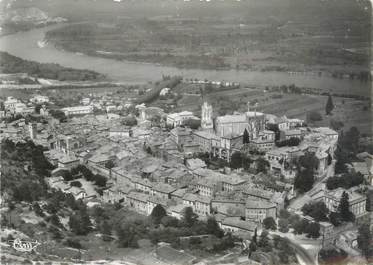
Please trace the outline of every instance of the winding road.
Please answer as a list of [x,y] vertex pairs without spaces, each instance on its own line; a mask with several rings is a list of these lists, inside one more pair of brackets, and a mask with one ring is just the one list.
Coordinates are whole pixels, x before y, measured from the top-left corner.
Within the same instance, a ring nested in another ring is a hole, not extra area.
[[298,260],[301,265],[318,265],[318,261],[317,257],[318,256],[314,257],[305,249],[300,245],[293,241],[287,238],[284,238],[297,254]]

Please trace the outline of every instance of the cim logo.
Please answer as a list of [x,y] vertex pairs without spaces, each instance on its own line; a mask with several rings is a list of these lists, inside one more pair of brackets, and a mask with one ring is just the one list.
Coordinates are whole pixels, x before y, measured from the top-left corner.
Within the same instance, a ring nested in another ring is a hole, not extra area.
[[36,241],[24,241],[18,238],[17,239],[8,241],[13,248],[18,251],[25,252],[30,252],[36,248],[36,247],[40,245],[40,243],[39,242],[35,240]]

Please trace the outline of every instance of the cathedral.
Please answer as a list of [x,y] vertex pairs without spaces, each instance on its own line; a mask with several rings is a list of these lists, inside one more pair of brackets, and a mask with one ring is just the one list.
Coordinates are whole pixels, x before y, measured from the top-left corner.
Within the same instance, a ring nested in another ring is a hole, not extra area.
[[248,110],[244,113],[229,115],[220,116],[216,118],[214,124],[213,117],[213,110],[211,105],[206,102],[202,105],[202,111],[201,124],[202,130],[207,131],[213,132],[219,137],[234,137],[242,135],[245,129],[247,130],[250,136],[250,139],[254,139],[258,137],[260,131],[265,130],[265,126],[266,120],[264,114],[255,110],[250,112],[250,102],[247,103]]
[[243,146],[243,134],[246,129],[249,134],[250,139],[259,139],[265,128],[266,119],[264,114],[256,111],[250,111],[250,103],[247,104],[248,108],[247,112],[237,114],[220,116],[213,120],[213,107],[205,101],[202,106],[201,121],[201,131],[197,131],[193,132],[195,141],[200,144],[201,151],[208,152],[229,162],[232,154]]

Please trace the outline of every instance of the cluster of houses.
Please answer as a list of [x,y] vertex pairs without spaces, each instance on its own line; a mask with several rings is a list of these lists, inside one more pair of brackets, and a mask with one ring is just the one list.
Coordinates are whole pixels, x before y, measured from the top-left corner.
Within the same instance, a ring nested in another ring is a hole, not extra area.
[[[171,217],[182,218],[185,207],[191,207],[202,220],[213,214],[223,230],[240,233],[251,233],[262,224],[263,220],[268,217],[276,218],[279,212],[284,206],[286,200],[296,196],[292,183],[297,173],[296,160],[306,153],[313,153],[318,161],[318,166],[315,172],[318,179],[334,175],[335,160],[334,155],[338,139],[338,133],[328,127],[310,128],[305,126],[302,120],[276,116],[259,112],[251,109],[249,104],[246,112],[214,117],[212,106],[206,102],[202,105],[201,118],[188,111],[166,114],[158,107],[147,107],[143,104],[136,106],[138,110],[137,125],[127,126],[122,123],[123,117],[116,114],[92,115],[93,108],[90,100],[82,99],[82,106],[70,107],[62,109],[69,118],[66,123],[28,124],[19,120],[9,126],[22,130],[21,134],[48,148],[44,155],[60,170],[69,170],[82,163],[94,173],[103,175],[108,179],[107,186],[103,191],[102,196],[96,192],[92,184],[85,182],[82,187],[76,187],[56,176],[49,179],[48,184],[52,187],[72,194],[77,198],[88,200],[95,198],[110,203],[122,203],[145,215],[149,215],[157,204],[161,204]],[[255,169],[257,157],[268,161],[268,173],[282,189],[276,189],[253,180],[266,178],[264,173],[255,174],[227,168],[211,169],[197,155],[204,154],[230,162],[235,151],[251,156]],[[308,194],[311,200],[322,200],[331,212],[335,210],[344,190],[340,189],[329,191],[323,187]],[[366,196],[354,190],[349,190],[351,211],[358,217],[366,215]],[[368,154],[361,154],[363,162],[351,165],[371,181],[372,156]],[[193,129],[183,126],[184,122],[191,119],[200,120],[201,125],[199,129]],[[276,146],[276,141],[285,141],[297,138],[299,144],[291,146]],[[45,98],[35,97],[32,102],[47,102]],[[14,108],[10,98],[5,108]],[[160,116],[159,126],[152,126]],[[109,160],[113,166],[107,167]],[[277,129],[269,131],[269,127]]]
[[119,97],[112,93],[114,92],[99,92],[91,93],[81,99],[80,102],[81,105],[77,106],[78,107],[84,109],[84,107],[90,107],[90,108],[104,111],[107,113],[114,113],[122,110],[131,106],[134,99],[136,99],[136,94],[137,90],[133,90],[131,95],[128,91],[125,98]]
[[[276,218],[278,212],[284,205],[285,198],[295,196],[291,181],[295,176],[296,170],[290,162],[307,152],[314,152],[319,160],[318,177],[333,173],[333,156],[338,134],[329,128],[311,128],[303,127],[303,121],[295,119],[278,118],[248,109],[247,113],[221,116],[213,119],[212,105],[204,103],[202,107],[201,129],[195,130],[182,126],[185,119],[199,119],[189,112],[165,114],[161,109],[142,105],[137,106],[139,111],[138,126],[120,126],[116,119],[109,119],[106,123],[88,118],[83,119],[73,118],[70,127],[79,126],[81,134],[77,135],[75,129],[71,128],[72,135],[56,135],[49,140],[50,150],[47,154],[56,165],[63,168],[72,168],[78,163],[86,164],[92,171],[108,177],[110,185],[103,193],[102,199],[107,202],[125,203],[142,214],[149,214],[157,204],[161,204],[172,217],[181,218],[185,207],[191,207],[202,219],[213,214],[224,229],[231,231],[243,231],[260,226],[263,220],[268,217]],[[209,169],[203,161],[197,158],[193,158],[196,153],[208,153],[229,162],[232,154],[244,150],[243,133],[246,129],[249,136],[249,149],[260,151],[269,163],[269,169],[273,176],[283,176],[288,180],[281,193],[253,183],[251,175],[243,172],[218,171]],[[285,140],[289,134],[302,140],[298,146],[275,147],[275,132],[266,129],[268,123],[276,124]],[[151,121],[155,115],[165,118],[166,125],[174,128],[169,131],[164,128],[152,127]],[[105,168],[105,164],[111,160],[116,166],[111,169]],[[151,154],[150,164],[145,164]],[[68,132],[65,127],[61,132]]]
[[49,102],[49,98],[46,96],[37,94],[30,98],[28,102],[23,102],[22,100],[15,98],[11,96],[7,97],[5,101],[4,100],[2,108],[0,111],[0,118],[6,117],[10,117],[16,115],[25,115],[30,114],[35,112],[35,106],[37,105],[41,105],[40,111],[40,115],[47,116],[48,116],[48,111],[45,104]]

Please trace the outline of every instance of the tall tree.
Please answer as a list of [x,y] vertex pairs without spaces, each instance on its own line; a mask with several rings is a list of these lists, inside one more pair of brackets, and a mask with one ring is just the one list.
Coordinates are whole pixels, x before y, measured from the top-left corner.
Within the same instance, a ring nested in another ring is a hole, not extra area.
[[264,230],[263,230],[259,238],[258,245],[262,250],[266,252],[270,252],[272,249],[271,243],[270,242],[269,235],[268,231]]
[[306,230],[305,232],[307,233],[307,237],[314,238],[318,238],[320,235],[320,224],[316,222],[314,222],[310,223],[307,227],[306,225]]
[[230,166],[231,168],[236,169],[241,168],[243,165],[243,160],[242,153],[240,152],[234,152],[231,157]]
[[252,243],[253,241],[256,245],[257,243],[257,228],[255,228],[254,234],[252,239]]
[[349,194],[344,191],[342,194],[339,204],[338,208],[338,212],[339,212],[342,219],[342,220],[347,221],[353,221],[354,217],[353,213],[350,211],[349,206],[350,206],[349,201]]
[[187,226],[191,227],[198,219],[198,215],[194,213],[192,208],[191,207],[187,207],[184,209],[183,216],[183,220],[186,225]]
[[334,106],[331,95],[329,94],[325,109],[326,111],[326,115],[329,115],[332,111],[334,108]]
[[219,238],[223,237],[224,236],[224,232],[223,231],[219,226],[215,218],[213,217],[209,217],[207,220],[207,232],[210,234],[212,234]]
[[299,158],[298,167],[298,173],[294,181],[294,186],[297,190],[301,192],[305,192],[309,191],[312,187],[314,183],[315,178],[314,177],[314,173],[316,169],[317,169],[319,164],[318,160],[315,155],[316,154],[310,153],[306,153],[306,154],[302,156]]
[[341,145],[343,145],[341,140],[339,138],[337,147],[335,151],[335,157],[336,161],[335,166],[335,172],[336,174],[348,172],[347,168],[346,164],[349,163],[349,156],[347,150]]
[[249,134],[246,128],[245,129],[243,135],[243,144],[248,144],[250,143],[250,139]]
[[151,219],[153,223],[158,225],[163,217],[167,215],[166,210],[161,206],[163,205],[157,204],[153,209],[151,213]]
[[249,253],[248,257],[250,258],[253,252],[255,252],[257,249],[257,244],[255,242],[251,241],[249,245]]
[[313,171],[309,169],[302,169],[296,176],[294,180],[294,187],[299,191],[303,193],[308,191],[312,188],[314,181],[315,180]]

